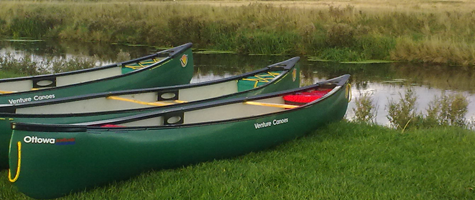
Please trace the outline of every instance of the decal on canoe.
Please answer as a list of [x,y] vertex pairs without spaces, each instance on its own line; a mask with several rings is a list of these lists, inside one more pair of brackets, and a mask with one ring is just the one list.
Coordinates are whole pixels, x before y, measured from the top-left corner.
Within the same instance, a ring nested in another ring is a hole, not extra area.
[[352,98],[351,88],[351,84],[347,84],[345,90],[345,98],[349,99],[348,100],[348,102],[350,102]]
[[292,78],[293,82],[295,82],[297,75],[296,76],[297,70],[294,68],[292,72]]
[[45,144],[62,145],[70,145],[75,144],[75,138],[43,138],[35,136],[25,136],[23,140],[25,143],[30,144]]
[[288,118],[284,118],[282,119],[275,119],[271,121],[266,122],[256,123],[254,125],[255,129],[265,128],[267,127],[274,126],[287,123],[289,122]]
[[184,53],[180,59],[181,65],[182,67],[186,67],[186,66],[188,62],[188,55],[185,54]]
[[49,94],[45,95],[36,95],[32,97],[21,98],[15,99],[10,99],[8,100],[10,104],[14,104],[25,103],[33,101],[38,101],[50,99],[54,99],[55,98],[55,94]]

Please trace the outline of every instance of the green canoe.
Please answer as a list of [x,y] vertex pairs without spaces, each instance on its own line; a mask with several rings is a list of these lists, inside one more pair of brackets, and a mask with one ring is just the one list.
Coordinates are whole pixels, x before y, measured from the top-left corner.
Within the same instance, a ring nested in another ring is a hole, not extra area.
[[62,73],[45,75],[4,79],[0,79],[0,104],[19,104],[80,95],[110,91],[174,85],[189,83],[193,75],[193,57],[191,48],[192,44],[188,43],[183,45],[140,58],[120,63],[99,67]]
[[227,158],[265,149],[296,138],[315,130],[327,123],[342,119],[346,112],[349,99],[348,74],[343,76],[301,88],[250,97],[235,98],[184,106],[168,110],[78,125],[55,125],[16,123],[12,125],[13,130],[9,155],[10,171],[9,178],[20,191],[33,198],[54,198],[115,181],[129,178],[147,170],[173,168],[210,160]]
[[[154,112],[164,109],[171,109],[185,104],[198,103],[201,101],[215,101],[220,99],[250,96],[289,89],[298,88],[300,83],[298,62],[300,57],[295,57],[285,61],[268,66],[264,68],[243,74],[212,81],[203,82],[184,85],[121,91],[93,94],[38,102],[19,105],[7,105],[3,111],[18,111],[15,113],[0,113],[0,168],[8,168],[8,147],[11,134],[10,123],[15,122],[42,123],[53,124],[68,124],[102,120],[139,114],[139,113]],[[176,102],[188,102],[179,104]],[[168,100],[164,97],[171,97]]]

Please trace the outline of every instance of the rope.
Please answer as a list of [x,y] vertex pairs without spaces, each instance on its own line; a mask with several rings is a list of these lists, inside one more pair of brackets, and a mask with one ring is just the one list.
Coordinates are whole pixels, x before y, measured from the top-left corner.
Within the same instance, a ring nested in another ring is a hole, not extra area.
[[21,143],[19,140],[17,144],[18,148],[18,160],[16,174],[14,178],[12,180],[11,175],[11,170],[9,169],[8,171],[8,175],[9,181],[13,183],[14,182],[16,182],[19,177],[20,173],[21,161]]

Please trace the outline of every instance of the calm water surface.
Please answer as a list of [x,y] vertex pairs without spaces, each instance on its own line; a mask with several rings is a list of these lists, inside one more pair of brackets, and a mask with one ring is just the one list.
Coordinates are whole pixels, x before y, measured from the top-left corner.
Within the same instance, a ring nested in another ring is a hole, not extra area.
[[[440,96],[442,92],[453,93],[458,92],[463,93],[470,102],[466,118],[475,120],[475,74],[472,70],[458,67],[442,66],[431,66],[395,63],[389,64],[347,64],[323,62],[313,62],[301,57],[300,63],[302,84],[307,85],[311,83],[345,74],[351,74],[352,93],[353,99],[350,103],[346,118],[351,120],[354,115],[355,100],[364,94],[370,94],[377,108],[376,117],[376,123],[384,125],[390,125],[387,116],[387,106],[390,101],[398,101],[410,84],[417,97],[417,106],[418,112],[424,112],[428,105],[436,96]],[[101,61],[96,65],[100,65],[117,62],[119,52],[130,54],[131,59],[157,52],[156,47],[86,44],[80,44],[49,42],[3,41],[0,45],[0,55],[13,54],[19,57],[28,55],[40,60],[46,57],[66,58],[81,57],[89,57]],[[222,78],[261,68],[271,64],[291,58],[291,56],[244,56],[229,54],[200,54],[198,49],[194,51],[195,74],[191,82],[200,82]]]

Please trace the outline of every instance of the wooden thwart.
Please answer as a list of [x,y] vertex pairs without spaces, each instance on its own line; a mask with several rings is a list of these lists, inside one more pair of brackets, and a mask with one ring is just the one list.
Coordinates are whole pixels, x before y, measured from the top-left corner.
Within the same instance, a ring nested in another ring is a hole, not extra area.
[[[178,100],[174,100],[174,102],[158,102],[160,101],[154,102],[148,102],[140,101],[132,99],[125,98],[116,96],[110,96],[106,98],[109,99],[123,101],[140,104],[145,105],[157,106],[161,106],[172,105],[178,103],[186,103],[187,101]],[[247,101],[243,104],[262,106],[273,107],[290,109],[299,107],[300,106],[283,104],[271,103],[266,103],[250,101]]]
[[[117,100],[129,102],[145,105],[158,106],[162,106],[171,105],[175,104],[175,103],[169,102],[148,102],[140,101],[132,99],[129,99],[121,97],[114,96],[110,96],[106,98],[108,99]],[[183,103],[186,101],[177,101],[179,100],[175,101],[177,103]]]
[[283,104],[271,103],[254,102],[252,101],[247,101],[245,102],[244,103],[244,104],[253,105],[263,106],[272,107],[283,108],[290,109],[299,107],[300,106],[292,105]]
[[17,91],[4,91],[0,90],[0,94],[7,94],[14,93]]

